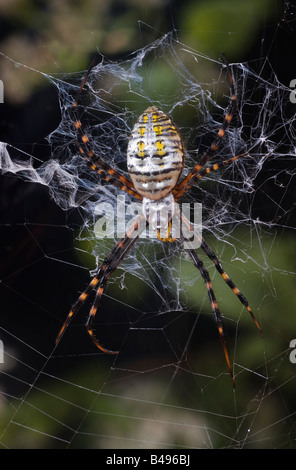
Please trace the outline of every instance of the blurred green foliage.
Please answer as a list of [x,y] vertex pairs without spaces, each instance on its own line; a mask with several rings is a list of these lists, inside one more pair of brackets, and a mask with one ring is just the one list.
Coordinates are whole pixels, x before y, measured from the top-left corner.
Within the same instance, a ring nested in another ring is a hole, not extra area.
[[[6,27],[0,43],[0,51],[15,61],[45,73],[70,73],[87,67],[91,57],[97,49],[109,57],[118,57],[138,49],[158,38],[163,34],[176,28],[178,39],[185,44],[216,59],[225,51],[230,60],[240,60],[253,45],[267,23],[280,15],[277,1],[247,0],[238,1],[234,0],[185,1],[177,5],[169,0],[153,0],[144,4],[139,0],[86,0],[66,1],[53,0],[36,2],[32,0],[15,0],[2,2],[0,6],[0,14]],[[42,76],[25,70],[16,72],[15,65],[2,60],[0,71],[1,78],[5,84],[6,99],[15,102],[24,102],[42,83]],[[167,87],[173,78],[171,74],[166,76]]]
[[251,49],[256,42],[263,24],[267,23],[280,14],[278,2],[270,2],[254,0],[241,0],[243,1],[227,0],[223,1],[219,0],[204,0],[196,2],[192,1],[183,9],[181,24],[183,32],[182,35],[182,40],[185,44],[189,44],[197,50],[213,57],[218,57],[221,51],[225,51],[230,61],[237,59]]
[[[295,409],[295,365],[289,361],[289,342],[295,336],[294,308],[296,304],[295,283],[295,248],[294,235],[279,236],[276,242],[273,235],[263,235],[264,243],[245,244],[250,232],[241,228],[232,234],[241,246],[248,246],[245,256],[229,245],[223,246],[221,264],[248,298],[265,334],[263,341],[248,314],[206,258],[204,262],[212,276],[214,289],[223,315],[225,331],[236,378],[237,392],[233,393],[218,335],[207,297],[204,282],[190,261],[183,261],[181,272],[181,291],[191,312],[183,313],[181,323],[185,329],[186,316],[193,318],[198,314],[198,322],[187,351],[188,358],[180,364],[174,377],[174,365],[165,356],[157,358],[158,351],[137,357],[118,358],[112,368],[113,358],[95,356],[92,360],[88,355],[77,357],[75,370],[67,369],[67,355],[65,355],[65,372],[60,381],[50,375],[42,374],[28,395],[1,405],[1,423],[10,422],[3,444],[15,448],[62,448],[66,446],[92,448],[183,447],[204,447],[209,436],[212,447],[251,447],[268,448],[292,446],[290,440],[284,441],[291,429],[293,419],[283,418]],[[123,303],[141,309],[140,300],[145,303],[150,294],[150,289],[130,274],[125,280],[125,288],[123,292],[118,285],[111,285],[106,294],[119,304]],[[214,241],[207,239],[218,253],[221,251]],[[167,329],[169,316],[174,324],[174,317],[172,312],[167,315]],[[169,283],[171,271],[163,274]],[[172,341],[166,329],[167,340]],[[192,285],[186,287],[188,279]],[[79,423],[79,433],[75,432]]]
[[[143,374],[134,372],[138,364],[133,362],[124,365],[125,370],[130,369],[130,378],[120,377],[110,370],[110,362],[81,358],[75,371],[69,370],[60,382],[45,374],[35,383],[28,396],[1,402],[1,433],[10,422],[1,445],[11,447],[74,447],[143,446],[145,441],[152,446],[158,441],[171,446],[257,447],[291,446],[292,438],[288,436],[294,425],[289,417],[295,410],[295,366],[289,362],[289,341],[296,336],[295,325],[295,245],[294,236],[285,234],[276,238],[266,235],[262,244],[246,243],[250,248],[243,261],[239,260],[231,247],[226,245],[222,251],[223,266],[248,298],[266,336],[262,341],[247,313],[217,273],[211,268],[215,291],[223,314],[237,381],[237,391],[233,394],[229,377],[224,375],[225,363],[205,292],[204,282],[199,278],[191,287],[183,287],[193,316],[201,310],[200,299],[204,303],[198,325],[198,341],[191,342],[188,351],[188,360],[196,375],[180,370],[173,374],[174,367]],[[105,55],[116,58],[141,47],[175,26],[179,40],[185,44],[216,59],[224,49],[230,60],[240,60],[254,44],[266,22],[278,16],[278,2],[257,0],[219,0],[182,2],[172,25],[167,15],[171,1],[155,0],[145,3],[135,0],[121,2],[113,0],[41,1],[14,0],[0,3],[0,12],[10,31],[1,39],[0,50],[13,60],[47,73],[68,73],[87,67],[90,57],[97,48]],[[2,60],[0,70],[7,98],[14,102],[25,102],[40,84],[41,75],[25,69],[23,75],[14,63]],[[124,290],[112,285],[111,297],[121,299],[131,306],[135,289],[138,294],[138,303],[148,295],[144,284],[131,278]],[[165,74],[162,63],[155,72],[155,81],[170,90],[174,88],[174,77]],[[195,279],[198,273],[190,263],[183,262],[181,279]],[[241,229],[235,235],[236,241],[248,239],[249,233]],[[208,337],[208,329],[213,329],[213,337]],[[222,252],[212,239],[217,252]],[[185,433],[182,423],[189,425]],[[209,431],[212,439],[206,441]]]

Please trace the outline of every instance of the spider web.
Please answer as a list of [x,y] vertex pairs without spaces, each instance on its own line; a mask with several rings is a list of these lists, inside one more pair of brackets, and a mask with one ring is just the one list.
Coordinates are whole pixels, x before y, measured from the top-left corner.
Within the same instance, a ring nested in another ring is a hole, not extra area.
[[[203,202],[203,236],[222,262],[223,267],[248,299],[265,335],[263,341],[248,314],[215,270],[211,261],[201,254],[210,275],[221,311],[236,382],[235,393],[231,384],[203,280],[178,243],[163,243],[153,239],[140,239],[111,278],[95,323],[96,334],[106,347],[119,350],[118,356],[108,356],[95,349],[84,327],[90,304],[85,305],[71,323],[57,348],[53,346],[55,338],[72,304],[117,240],[115,236],[104,237],[95,229],[101,204],[109,203],[116,208],[118,191],[89,170],[75,147],[75,131],[70,114],[71,105],[85,72],[63,77],[44,75],[57,91],[61,116],[60,124],[47,138],[48,158],[40,157],[40,147],[25,148],[1,143],[1,164],[6,191],[1,198],[7,214],[2,226],[6,242],[3,249],[2,306],[0,337],[4,351],[1,373],[1,446],[8,447],[62,448],[68,447],[184,449],[197,448],[295,447],[295,366],[290,360],[290,342],[294,337],[295,274],[292,188],[295,184],[295,118],[290,89],[279,82],[270,62],[231,63],[238,103],[237,112],[212,163],[244,153],[248,155],[221,170],[208,174],[184,199],[189,202]],[[81,120],[97,155],[125,174],[127,140],[137,117],[148,105],[155,104],[172,117],[179,129],[186,147],[185,175],[215,138],[230,100],[230,91],[225,63],[203,55],[179,42],[172,33],[121,60],[110,61],[103,56],[90,75],[79,111]],[[124,208],[128,213],[132,199],[125,195]]]

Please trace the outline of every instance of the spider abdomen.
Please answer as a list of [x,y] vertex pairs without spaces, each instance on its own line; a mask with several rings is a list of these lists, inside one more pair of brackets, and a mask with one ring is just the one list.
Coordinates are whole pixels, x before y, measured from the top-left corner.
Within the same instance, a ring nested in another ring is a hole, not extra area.
[[128,145],[127,154],[127,165],[129,173],[136,190],[144,197],[154,200],[158,200],[168,195],[176,185],[179,177],[184,165],[184,150],[182,141],[179,133],[169,117],[159,109],[153,106],[148,108],[138,119],[132,131]]

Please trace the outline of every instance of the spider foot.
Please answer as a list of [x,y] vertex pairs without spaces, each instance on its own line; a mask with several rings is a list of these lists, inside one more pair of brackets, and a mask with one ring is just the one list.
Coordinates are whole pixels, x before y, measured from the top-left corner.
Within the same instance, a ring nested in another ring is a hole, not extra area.
[[157,237],[160,241],[167,242],[174,242],[176,239],[176,237],[172,237],[170,234],[172,227],[172,223],[170,220],[166,236],[165,237],[161,237],[160,235],[160,231],[158,229],[157,232]]

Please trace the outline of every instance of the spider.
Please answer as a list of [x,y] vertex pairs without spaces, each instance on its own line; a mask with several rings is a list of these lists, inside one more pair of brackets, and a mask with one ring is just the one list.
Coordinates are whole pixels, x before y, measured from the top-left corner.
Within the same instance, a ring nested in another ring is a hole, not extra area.
[[[93,322],[109,277],[117,268],[139,237],[141,227],[151,224],[159,239],[165,242],[175,241],[170,235],[171,229],[171,219],[175,203],[195,184],[205,175],[230,164],[247,154],[235,156],[218,164],[206,165],[217,151],[237,108],[237,102],[231,69],[223,53],[223,58],[227,68],[231,93],[231,99],[222,124],[213,143],[184,178],[179,179],[184,166],[185,152],[181,137],[171,119],[163,112],[155,106],[148,107],[138,119],[131,133],[127,150],[127,166],[130,178],[123,175],[96,155],[84,130],[77,112],[78,101],[97,59],[93,60],[82,82],[71,110],[73,121],[77,134],[77,145],[80,153],[92,170],[96,172],[108,183],[142,201],[143,212],[126,233],[117,243],[101,264],[91,282],[73,305],[56,338],[57,346],[70,321],[94,289],[96,293],[95,299],[90,311],[86,325],[87,331],[96,347],[105,353],[114,354],[118,353],[102,346],[93,332]],[[196,251],[190,248],[186,250],[194,265],[199,271],[204,280],[217,327],[229,373],[234,387],[236,387],[225,338],[221,316],[208,271]],[[203,238],[200,238],[200,247],[212,262],[219,274],[245,307],[263,338],[263,333],[249,305],[248,301],[224,270],[218,258]],[[169,208],[166,224],[162,217],[160,208],[163,203]],[[181,213],[180,217],[191,230],[195,230],[190,222]],[[165,224],[166,236],[161,238],[160,233]],[[184,242],[184,236],[179,238]]]

